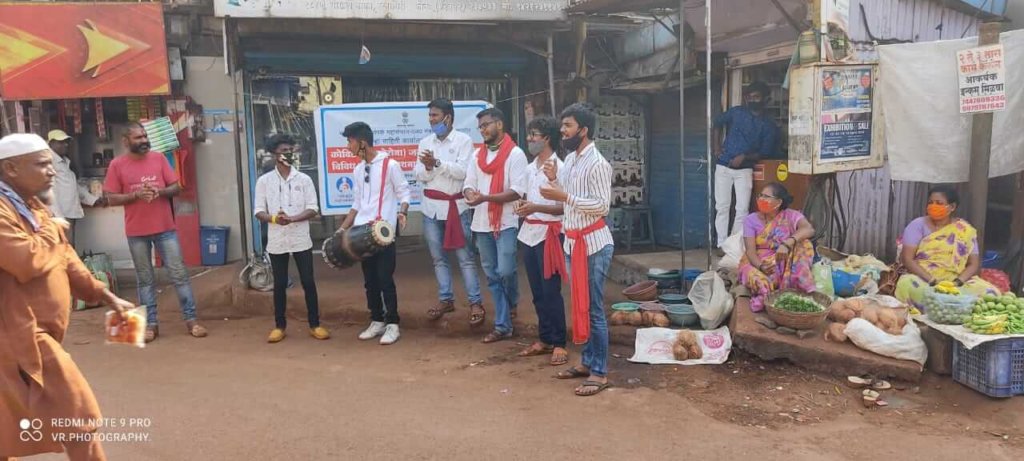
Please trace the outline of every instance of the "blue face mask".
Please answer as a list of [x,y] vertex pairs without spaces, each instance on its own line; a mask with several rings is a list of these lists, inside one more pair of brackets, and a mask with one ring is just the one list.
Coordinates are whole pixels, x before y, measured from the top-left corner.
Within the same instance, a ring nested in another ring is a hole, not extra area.
[[443,136],[448,133],[448,128],[446,123],[443,121],[433,125],[431,125],[431,129],[434,134],[438,136]]

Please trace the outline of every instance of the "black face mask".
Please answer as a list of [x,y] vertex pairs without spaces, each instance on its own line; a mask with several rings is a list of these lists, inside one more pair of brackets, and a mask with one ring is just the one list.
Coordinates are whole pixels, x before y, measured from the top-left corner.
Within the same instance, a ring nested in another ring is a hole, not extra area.
[[577,132],[577,134],[570,138],[564,138],[560,141],[563,148],[566,152],[576,152],[576,151],[582,143],[583,139],[583,136],[581,132]]
[[763,101],[749,101],[745,104],[750,110],[754,111],[758,111],[762,110],[765,106],[765,102]]

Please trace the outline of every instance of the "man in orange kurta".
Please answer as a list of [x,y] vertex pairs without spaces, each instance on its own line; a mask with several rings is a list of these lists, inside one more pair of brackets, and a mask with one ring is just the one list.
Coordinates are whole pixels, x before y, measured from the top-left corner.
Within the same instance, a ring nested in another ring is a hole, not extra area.
[[43,139],[33,134],[14,134],[0,139],[0,461],[17,456],[66,451],[70,460],[104,460],[105,456],[99,441],[92,437],[97,428],[92,424],[101,417],[95,397],[81,372],[61,345],[68,325],[72,296],[88,301],[108,304],[120,311],[133,305],[115,296],[93,277],[68,242],[61,224],[52,218],[43,200],[51,187],[55,174],[52,163],[52,153]]

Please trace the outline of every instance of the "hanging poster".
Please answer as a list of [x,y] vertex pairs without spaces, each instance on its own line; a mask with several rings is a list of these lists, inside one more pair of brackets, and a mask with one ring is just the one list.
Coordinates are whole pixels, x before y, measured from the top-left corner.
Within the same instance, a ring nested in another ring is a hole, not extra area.
[[1005,74],[1003,44],[998,44],[974,48],[957,52],[959,87],[960,109],[961,114],[999,111],[1004,110],[1007,102],[1005,86]]
[[[316,110],[314,117],[320,182],[319,186],[322,215],[337,215],[347,213],[353,202],[354,170],[360,159],[347,148],[348,142],[342,135],[345,126],[357,121],[366,122],[374,132],[374,147],[399,162],[412,190],[410,209],[414,211],[418,210],[422,195],[422,187],[414,178],[413,170],[417,161],[419,141],[431,133],[428,118],[427,102],[394,102],[390,103],[364,103],[321,106]],[[483,141],[478,129],[476,114],[491,105],[484,101],[454,101],[455,123],[454,129],[469,135],[476,146],[481,146]]]
[[874,78],[871,66],[845,66],[823,69],[821,75],[822,107],[820,159],[823,162],[856,160],[871,157],[872,121],[872,90]]

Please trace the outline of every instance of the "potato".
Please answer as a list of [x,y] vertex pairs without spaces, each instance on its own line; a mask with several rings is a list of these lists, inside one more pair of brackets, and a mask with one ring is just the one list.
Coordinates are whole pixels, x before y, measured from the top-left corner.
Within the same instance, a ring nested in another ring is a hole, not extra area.
[[846,300],[842,299],[838,299],[832,303],[829,308],[829,312],[827,318],[831,320],[836,320],[839,313],[848,309],[847,305]]
[[857,313],[851,309],[845,308],[833,316],[832,320],[844,324],[848,323],[852,319],[857,317]]
[[838,342],[844,342],[847,340],[847,336],[845,334],[845,329],[846,325],[842,323],[832,323],[827,326],[824,336],[825,341]]
[[686,346],[697,343],[696,335],[692,331],[688,330],[682,330],[678,333],[676,343]]
[[676,360],[681,361],[686,361],[689,357],[688,353],[688,349],[683,345],[676,342],[673,347],[673,355]]
[[701,359],[703,355],[703,351],[699,344],[693,343],[695,344],[690,344],[687,348],[689,359],[694,360]]
[[671,324],[670,320],[665,314],[661,313],[653,313],[653,320],[654,326],[661,327],[665,328],[670,326]]

